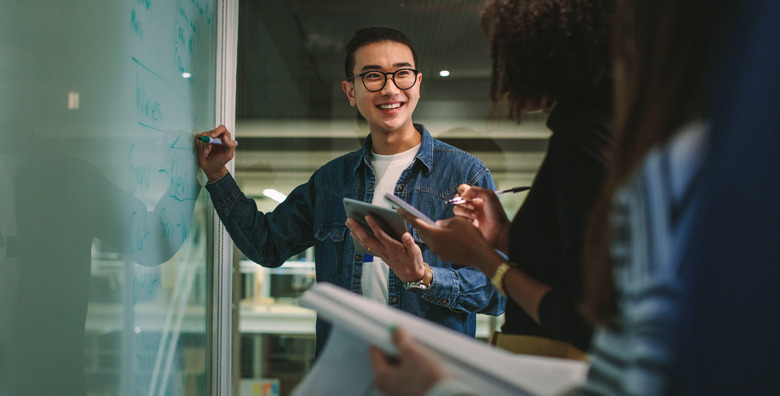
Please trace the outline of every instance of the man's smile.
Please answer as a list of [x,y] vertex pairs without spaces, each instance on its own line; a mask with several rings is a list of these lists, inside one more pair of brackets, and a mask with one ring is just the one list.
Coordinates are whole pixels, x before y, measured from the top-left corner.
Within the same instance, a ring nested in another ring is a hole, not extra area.
[[376,107],[378,107],[383,110],[390,110],[401,107],[402,103],[392,103],[388,104],[381,104]]

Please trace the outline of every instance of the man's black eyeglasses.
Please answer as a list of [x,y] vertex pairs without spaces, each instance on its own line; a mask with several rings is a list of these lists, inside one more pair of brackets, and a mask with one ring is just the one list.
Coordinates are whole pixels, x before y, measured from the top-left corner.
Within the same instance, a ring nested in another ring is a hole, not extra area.
[[376,92],[381,90],[384,88],[387,81],[387,76],[392,74],[392,80],[397,87],[402,90],[407,90],[411,88],[415,85],[419,71],[409,68],[405,68],[391,72],[369,71],[352,76],[350,80],[360,77],[362,79],[364,87],[371,92]]

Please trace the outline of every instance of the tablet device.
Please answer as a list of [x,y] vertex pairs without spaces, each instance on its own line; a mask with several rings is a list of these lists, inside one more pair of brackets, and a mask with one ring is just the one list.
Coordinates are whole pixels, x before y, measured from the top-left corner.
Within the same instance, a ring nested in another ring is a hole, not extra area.
[[399,197],[388,193],[385,194],[385,199],[389,201],[394,207],[399,208],[399,207],[407,211],[407,212],[429,224],[435,225],[435,222],[428,217],[410,204],[403,200]]
[[[365,216],[371,216],[379,224],[383,231],[400,242],[402,236],[407,230],[406,222],[401,215],[392,209],[378,206],[368,203],[344,197],[343,201],[344,207],[347,217],[351,218],[358,222],[368,234],[374,236],[372,231],[365,220]],[[356,252],[367,254],[371,253],[353,239],[355,246]]]

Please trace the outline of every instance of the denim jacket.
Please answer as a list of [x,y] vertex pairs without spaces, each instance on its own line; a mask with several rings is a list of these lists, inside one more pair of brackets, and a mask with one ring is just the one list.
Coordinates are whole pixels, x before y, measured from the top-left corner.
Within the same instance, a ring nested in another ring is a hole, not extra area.
[[[375,186],[375,176],[370,163],[371,140],[369,135],[361,149],[332,160],[317,170],[306,183],[297,187],[272,212],[262,213],[258,211],[253,200],[243,194],[230,174],[206,186],[218,214],[237,247],[250,259],[264,267],[279,267],[290,257],[314,245],[317,282],[331,283],[360,294],[363,254],[357,254],[345,223],[346,217],[342,199],[346,197],[367,202],[372,202]],[[388,304],[473,337],[476,330],[476,313],[499,315],[503,313],[505,300],[491,285],[489,279],[476,268],[456,266],[448,262],[442,262],[421,240],[415,229],[409,226],[409,231],[421,248],[424,261],[433,269],[433,279],[430,289],[423,291],[405,290],[399,278],[390,270]],[[401,175],[393,192],[434,219],[452,218],[452,207],[444,201],[456,194],[458,185],[465,183],[491,189],[496,187],[487,167],[473,155],[434,139],[422,125],[415,124],[422,136],[421,146],[413,162]],[[317,352],[324,344],[330,327],[317,319]]]

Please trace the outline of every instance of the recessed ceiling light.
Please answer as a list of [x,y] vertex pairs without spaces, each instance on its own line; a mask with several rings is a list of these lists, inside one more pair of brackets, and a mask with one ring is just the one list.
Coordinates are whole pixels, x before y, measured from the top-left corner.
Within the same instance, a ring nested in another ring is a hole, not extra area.
[[439,73],[440,76],[443,77],[448,77],[450,75],[450,71],[448,70],[441,70]]

